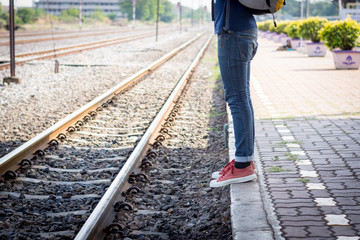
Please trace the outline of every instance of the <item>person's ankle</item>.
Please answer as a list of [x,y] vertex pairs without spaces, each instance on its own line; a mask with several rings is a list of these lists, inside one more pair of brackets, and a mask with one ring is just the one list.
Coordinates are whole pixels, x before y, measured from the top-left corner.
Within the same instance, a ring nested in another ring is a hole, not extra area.
[[250,162],[237,162],[235,161],[234,165],[236,169],[243,169],[249,166],[250,166]]

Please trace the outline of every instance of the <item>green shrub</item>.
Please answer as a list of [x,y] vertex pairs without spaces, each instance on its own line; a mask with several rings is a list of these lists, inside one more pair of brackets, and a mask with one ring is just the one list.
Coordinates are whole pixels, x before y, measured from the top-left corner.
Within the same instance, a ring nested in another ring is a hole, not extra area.
[[269,26],[269,30],[267,31],[272,32],[276,32],[276,26],[275,28],[274,24],[272,24]]
[[265,24],[264,22],[258,22],[257,24],[258,30],[265,31],[264,29],[266,28],[264,28]]
[[0,28],[4,28],[6,24],[6,21],[0,18]]
[[263,31],[269,31],[271,25],[273,25],[273,21],[272,20],[268,20],[260,23],[260,27],[259,29]]
[[302,37],[305,39],[311,40],[313,42],[320,42],[320,39],[319,32],[324,26],[328,21],[327,19],[318,17],[312,17],[302,21],[299,26],[299,31],[300,37]]
[[352,50],[357,44],[358,39],[360,35],[360,25],[354,20],[348,18],[344,20],[340,20],[333,22],[329,22],[325,24],[324,28],[320,30],[320,38],[324,41],[325,45],[331,49],[339,48],[343,50]]
[[301,22],[299,21],[292,21],[294,22],[289,23],[287,27],[285,29],[286,34],[290,37],[294,39],[296,39],[300,38],[299,31],[299,27]]
[[285,28],[292,22],[290,21],[280,21],[279,23],[278,21],[277,27],[275,29],[276,32],[279,33],[286,33],[285,30]]
[[89,17],[93,19],[101,22],[104,21],[106,16],[104,15],[104,11],[101,9],[97,8],[98,9],[95,9],[92,13],[91,12]]

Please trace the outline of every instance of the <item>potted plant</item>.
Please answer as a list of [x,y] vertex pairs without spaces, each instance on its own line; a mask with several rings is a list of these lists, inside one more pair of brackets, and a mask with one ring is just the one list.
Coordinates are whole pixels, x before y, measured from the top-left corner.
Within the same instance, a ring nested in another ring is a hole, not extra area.
[[327,19],[323,18],[316,17],[312,17],[302,21],[299,27],[299,35],[304,39],[311,40],[311,43],[306,43],[307,50],[310,57],[324,57],[326,54],[326,48],[324,45],[324,43],[320,42],[320,37],[319,32],[324,26],[328,21]]
[[274,38],[278,35],[276,31],[276,29],[274,25],[275,24],[271,24],[269,27],[269,30],[270,34],[268,35],[268,39],[270,40],[274,40]]
[[300,39],[299,31],[300,21],[294,21],[290,23],[289,23],[285,30],[287,34],[291,39],[291,44],[292,48],[296,49],[300,47],[301,43],[299,37]]
[[360,25],[354,20],[348,18],[346,19],[327,23],[321,31],[320,29],[320,38],[324,41],[325,45],[329,47],[333,54],[336,69],[358,69],[360,64],[360,51],[352,51],[357,46],[360,33]]
[[261,33],[262,31],[262,37],[263,37],[267,38],[266,37],[269,32],[269,28],[271,23],[270,20],[268,20],[263,22],[257,23],[258,28],[260,31]]
[[288,25],[289,25],[290,21],[280,21],[277,25],[276,29],[275,30],[276,32],[280,34],[279,41],[281,41],[283,46],[287,46],[287,41],[291,39],[288,37],[290,36],[286,35],[286,31],[285,30]]

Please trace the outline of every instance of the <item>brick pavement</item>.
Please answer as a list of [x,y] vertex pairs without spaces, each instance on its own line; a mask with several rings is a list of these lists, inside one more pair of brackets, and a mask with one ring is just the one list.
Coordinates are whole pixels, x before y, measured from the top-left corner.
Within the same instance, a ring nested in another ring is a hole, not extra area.
[[280,45],[265,39],[259,39],[259,49],[252,65],[252,96],[254,103],[256,119],[256,143],[259,157],[263,182],[260,181],[274,211],[274,216],[280,225],[280,233],[283,238],[291,240],[303,239],[316,240],[325,239],[358,240],[360,235],[360,75],[360,70],[335,70],[329,50],[325,58],[310,58],[303,54],[295,51],[274,51]]

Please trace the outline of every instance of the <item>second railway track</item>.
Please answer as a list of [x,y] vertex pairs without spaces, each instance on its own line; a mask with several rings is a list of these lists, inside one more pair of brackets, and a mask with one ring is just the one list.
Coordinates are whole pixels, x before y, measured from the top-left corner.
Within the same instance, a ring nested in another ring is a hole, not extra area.
[[[21,237],[34,239],[64,237],[72,238],[87,218],[102,196],[118,172],[125,164],[141,137],[173,88],[177,81],[182,76],[195,52],[199,52],[200,46],[206,37],[202,36],[193,45],[169,60],[172,64],[166,64],[130,89],[118,92],[116,96],[103,103],[94,111],[72,126],[82,130],[73,132],[70,128],[68,135],[58,135],[58,141],[64,142],[59,145],[54,143],[42,151],[36,151],[34,157],[30,160],[21,161],[21,168],[17,171],[18,178],[11,180],[15,176],[10,172],[4,175],[9,179],[0,183],[2,202],[2,236],[12,238]],[[171,72],[172,81],[163,81],[159,88],[159,80]]]
[[[145,33],[139,34],[129,36],[121,37],[114,38],[105,40],[83,43],[64,47],[60,47],[55,49],[50,50],[46,50],[35,52],[31,52],[18,54],[14,57],[16,58],[15,65],[21,65],[34,60],[41,60],[55,58],[60,57],[66,55],[78,53],[84,51],[92,50],[98,48],[124,43],[141,39],[150,37],[156,35],[153,33]],[[10,68],[10,62],[6,62],[4,63],[0,63],[0,70]]]

